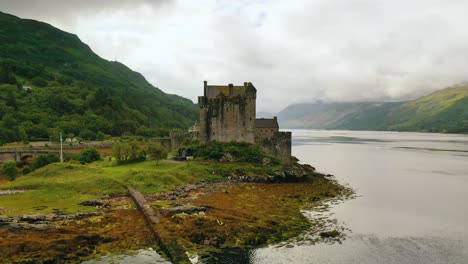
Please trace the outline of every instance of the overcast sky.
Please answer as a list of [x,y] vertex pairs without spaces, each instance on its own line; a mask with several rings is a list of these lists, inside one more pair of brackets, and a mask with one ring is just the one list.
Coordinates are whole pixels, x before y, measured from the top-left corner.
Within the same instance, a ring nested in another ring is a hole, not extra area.
[[277,112],[291,103],[319,100],[337,101],[401,100],[414,98],[435,90],[468,80],[468,1],[464,0],[294,0],[289,1],[279,0],[142,0],[138,1],[70,0],[0,0],[0,10],[25,18],[31,18],[47,22],[59,28],[76,34],[100,56],[110,60],[117,60],[140,72],[154,85],[169,93],[175,93],[194,100],[202,93],[203,79],[212,84],[241,84],[245,81],[250,81],[258,88],[257,109],[261,111]]

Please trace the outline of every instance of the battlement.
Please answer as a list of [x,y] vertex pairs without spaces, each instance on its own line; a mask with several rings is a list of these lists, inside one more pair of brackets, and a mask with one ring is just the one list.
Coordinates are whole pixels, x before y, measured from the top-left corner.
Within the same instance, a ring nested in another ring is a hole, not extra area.
[[280,131],[275,133],[275,138],[279,139],[283,139],[290,140],[292,137],[292,132],[288,131]]
[[234,86],[233,84],[223,85],[208,85],[207,81],[204,81],[204,97],[211,99],[216,98],[221,96],[228,97],[242,96],[251,97],[256,97],[256,93],[257,91],[253,84],[249,82],[244,82],[244,86]]
[[191,134],[189,132],[179,131],[171,131],[170,133],[170,137],[172,138],[176,137],[179,138],[183,138],[190,137]]

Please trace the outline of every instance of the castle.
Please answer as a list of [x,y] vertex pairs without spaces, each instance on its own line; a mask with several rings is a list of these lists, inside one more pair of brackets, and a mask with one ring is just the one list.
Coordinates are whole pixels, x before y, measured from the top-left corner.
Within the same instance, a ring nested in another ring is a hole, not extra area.
[[204,95],[198,97],[198,102],[200,110],[200,116],[199,123],[191,129],[198,132],[198,138],[203,142],[217,141],[226,142],[232,141],[254,143],[258,144],[269,154],[286,164],[290,163],[291,153],[291,132],[280,132],[276,116],[272,119],[256,119],[256,97],[257,91],[251,82],[244,82],[244,86],[234,86],[232,83],[226,86],[218,85],[209,85],[204,80]]

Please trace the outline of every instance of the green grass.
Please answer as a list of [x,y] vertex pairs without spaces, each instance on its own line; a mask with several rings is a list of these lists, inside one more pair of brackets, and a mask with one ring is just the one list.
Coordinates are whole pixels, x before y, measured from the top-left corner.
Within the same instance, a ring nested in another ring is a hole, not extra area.
[[56,209],[70,213],[88,211],[94,211],[93,207],[85,207],[77,205],[82,201],[116,195],[123,195],[127,193],[126,186],[132,185],[145,194],[171,190],[180,185],[202,181],[218,181],[240,170],[247,175],[262,175],[276,168],[267,169],[250,164],[229,164],[193,161],[189,162],[177,163],[161,162],[157,167],[154,161],[148,161],[117,166],[108,161],[101,161],[86,165],[66,163],[54,163],[19,178],[15,181],[1,185],[0,189],[18,189],[31,190],[24,193],[6,196],[0,196],[0,208],[5,208],[7,214],[19,214],[35,212],[47,213]]

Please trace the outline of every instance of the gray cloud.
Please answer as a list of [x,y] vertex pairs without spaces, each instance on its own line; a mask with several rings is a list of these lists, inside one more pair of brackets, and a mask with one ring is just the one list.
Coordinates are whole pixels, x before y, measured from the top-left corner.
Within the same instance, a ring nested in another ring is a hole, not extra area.
[[0,10],[24,17],[42,20],[77,34],[100,55],[110,60],[118,60],[143,73],[147,79],[167,92],[180,94],[194,100],[201,91],[202,82],[205,78],[211,83],[241,83],[245,81],[252,81],[259,90],[258,109],[275,112],[291,103],[318,99],[326,101],[403,100],[417,97],[438,89],[467,80],[468,56],[468,32],[465,28],[468,18],[463,11],[468,9],[468,2],[460,0],[445,1],[431,0],[402,1],[362,0],[335,1],[331,0],[300,0],[287,2],[278,0],[234,1],[227,0],[171,1],[118,1],[0,0]]

